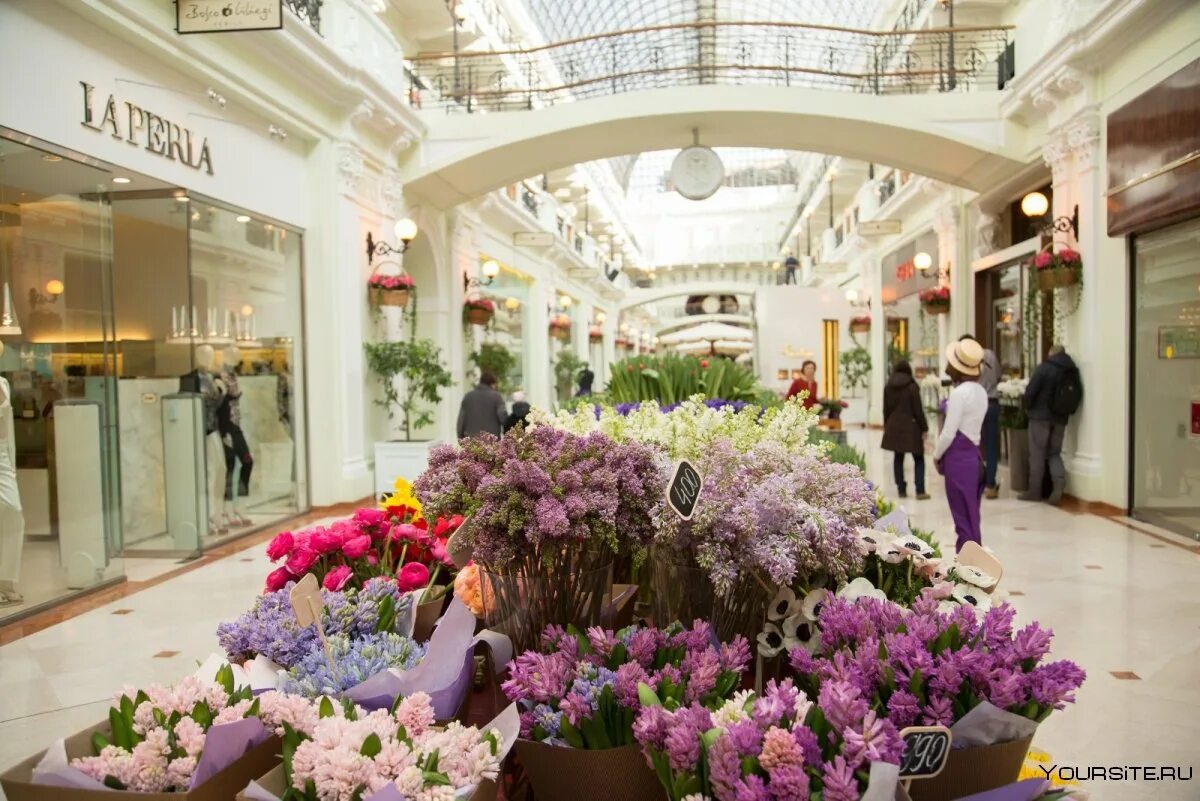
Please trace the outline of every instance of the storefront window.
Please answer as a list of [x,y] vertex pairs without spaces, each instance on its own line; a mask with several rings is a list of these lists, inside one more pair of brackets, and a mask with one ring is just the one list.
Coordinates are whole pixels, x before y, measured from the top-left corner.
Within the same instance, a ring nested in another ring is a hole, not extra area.
[[1135,517],[1200,539],[1200,219],[1135,238],[1134,353],[1134,395],[1132,477],[1132,510]]
[[76,592],[118,579],[123,574],[114,469],[116,412],[114,401],[115,354],[111,347],[112,313],[109,265],[111,250],[107,170],[28,143],[0,138],[0,615],[0,619],[28,612]]

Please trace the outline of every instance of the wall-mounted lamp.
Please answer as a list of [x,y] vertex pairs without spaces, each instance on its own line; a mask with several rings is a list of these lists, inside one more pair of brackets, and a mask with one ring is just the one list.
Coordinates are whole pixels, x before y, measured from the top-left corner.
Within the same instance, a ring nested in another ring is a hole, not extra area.
[[371,264],[376,256],[384,256],[394,254],[403,254],[417,235],[418,231],[417,225],[411,218],[404,218],[396,222],[394,229],[394,234],[400,243],[400,247],[394,247],[383,241],[376,242],[369,231],[367,235],[367,247],[368,263]]
[[565,295],[561,295],[558,302],[560,308],[565,310],[570,308],[573,303],[573,299],[569,296]]
[[62,281],[57,279],[51,279],[44,285],[45,293],[40,292],[35,288],[30,288],[29,294],[30,307],[36,307],[40,305],[47,305],[55,303],[59,297],[64,293],[65,287]]
[[470,277],[464,273],[464,293],[468,291],[472,287],[476,288],[493,285],[495,278],[499,275],[500,269],[500,265],[494,259],[488,259],[483,264],[481,268],[483,278]]
[[854,304],[858,301],[859,295],[858,291],[852,288],[846,290],[845,295],[847,302]]
[[[1079,231],[1079,207],[1076,203],[1070,216],[1064,215],[1041,223],[1040,229],[1043,234],[1051,234],[1052,232],[1071,233],[1074,239],[1078,241]],[[1046,216],[1049,211],[1049,200],[1043,193],[1035,191],[1027,194],[1022,198],[1020,206],[1023,214],[1032,220]]]
[[520,301],[514,297],[509,297],[504,300],[504,305],[507,310],[514,313],[520,306]]
[[597,325],[602,325],[606,322],[607,317],[606,313],[602,311],[597,311],[594,315],[594,320]]
[[[913,259],[913,265],[922,275],[926,275],[933,266],[933,258],[929,253],[922,251],[916,254]],[[939,281],[948,281],[950,274],[949,267],[944,268],[940,268],[936,274]]]

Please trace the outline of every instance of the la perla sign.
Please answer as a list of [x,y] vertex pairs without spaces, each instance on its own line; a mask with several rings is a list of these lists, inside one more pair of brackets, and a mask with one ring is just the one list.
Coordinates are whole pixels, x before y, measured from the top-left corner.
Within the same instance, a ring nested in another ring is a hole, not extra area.
[[212,158],[207,139],[164,117],[128,101],[119,104],[115,96],[110,93],[101,110],[96,104],[95,87],[87,82],[79,81],[83,91],[83,126],[97,131],[108,132],[115,139],[122,139],[132,146],[143,146],[147,151],[213,176]]

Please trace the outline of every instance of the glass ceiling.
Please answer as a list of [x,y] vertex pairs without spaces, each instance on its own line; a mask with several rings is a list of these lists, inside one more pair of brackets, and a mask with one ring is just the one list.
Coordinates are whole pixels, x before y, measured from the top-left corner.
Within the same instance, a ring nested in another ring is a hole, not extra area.
[[682,24],[700,21],[764,21],[818,24],[867,29],[875,28],[886,11],[895,6],[894,0],[654,0],[647,2],[632,0],[522,0],[549,43],[610,32],[662,25]]

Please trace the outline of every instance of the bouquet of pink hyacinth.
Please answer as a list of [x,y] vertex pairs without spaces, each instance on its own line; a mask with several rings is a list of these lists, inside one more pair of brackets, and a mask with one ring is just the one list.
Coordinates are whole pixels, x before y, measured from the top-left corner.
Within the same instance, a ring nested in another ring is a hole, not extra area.
[[[635,733],[670,800],[709,799],[716,801],[858,801],[871,781],[895,785],[896,769],[874,770],[873,763],[898,764],[904,747],[894,724],[878,715],[855,685],[834,679],[824,685],[815,703],[787,679],[781,682],[769,681],[762,695],[742,691],[713,711],[698,703],[672,710],[657,704],[655,692],[644,684],[641,689],[646,705],[635,723]],[[894,789],[878,796],[890,798]]]
[[750,647],[744,637],[736,637],[728,644],[718,646],[706,621],[696,621],[690,631],[678,623],[666,629],[631,627],[615,632],[593,626],[585,635],[571,627],[548,626],[542,637],[541,650],[522,653],[511,665],[511,677],[502,685],[507,696],[521,706],[521,736],[530,740],[560,742],[576,748],[605,749],[634,744],[633,721],[641,706],[638,690],[640,683],[654,687],[662,702],[673,708],[689,703],[718,704],[737,689],[750,660]]
[[249,687],[235,688],[232,670],[226,664],[211,683],[191,676],[170,687],[152,685],[143,690],[125,689],[115,698],[115,706],[109,710],[109,737],[98,731],[91,736],[96,755],[72,760],[70,766],[109,788],[137,792],[184,792],[241,756],[247,741],[253,744],[266,739],[270,730],[280,727],[287,721],[301,726],[305,717],[287,697],[272,692],[255,699]]
[[453,722],[444,728],[434,728],[435,713],[429,696],[419,692],[398,700],[391,710],[381,709],[370,713],[348,702],[337,704],[324,697],[315,703],[317,717],[305,731],[285,724],[283,738],[283,767],[288,790],[284,801],[369,801],[373,794],[387,791],[407,799],[451,800],[458,791],[497,778],[505,745],[497,728],[484,731]]

